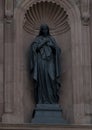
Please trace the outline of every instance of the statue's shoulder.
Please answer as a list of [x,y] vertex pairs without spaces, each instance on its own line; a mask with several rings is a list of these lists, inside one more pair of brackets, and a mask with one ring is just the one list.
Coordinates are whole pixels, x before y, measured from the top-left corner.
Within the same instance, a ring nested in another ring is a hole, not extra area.
[[32,46],[33,46],[38,43],[38,37],[36,37],[32,40],[31,45]]

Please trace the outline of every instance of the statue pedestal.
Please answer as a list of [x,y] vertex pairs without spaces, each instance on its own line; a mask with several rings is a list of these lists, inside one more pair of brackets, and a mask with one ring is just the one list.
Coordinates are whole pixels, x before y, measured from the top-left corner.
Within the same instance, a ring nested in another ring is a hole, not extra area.
[[34,116],[32,120],[32,124],[67,124],[67,122],[63,119],[62,114],[62,110],[58,104],[37,104],[37,105],[34,112]]

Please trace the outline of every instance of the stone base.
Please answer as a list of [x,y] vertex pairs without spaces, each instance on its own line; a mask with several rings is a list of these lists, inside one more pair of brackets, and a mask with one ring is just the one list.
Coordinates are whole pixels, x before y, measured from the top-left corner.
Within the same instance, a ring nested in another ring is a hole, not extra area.
[[63,119],[62,114],[62,110],[58,104],[37,104],[36,108],[34,112],[34,116],[32,120],[32,124],[67,124],[67,122]]

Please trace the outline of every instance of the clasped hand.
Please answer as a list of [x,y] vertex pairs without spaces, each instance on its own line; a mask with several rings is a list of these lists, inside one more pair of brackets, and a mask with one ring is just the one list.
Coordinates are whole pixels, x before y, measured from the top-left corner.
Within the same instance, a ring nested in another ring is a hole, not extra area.
[[36,52],[39,52],[41,48],[45,45],[49,46],[53,49],[54,49],[55,52],[55,46],[47,39],[43,39],[43,41],[41,41],[38,45],[36,49]]
[[36,49],[37,52],[39,52],[41,48],[49,42],[49,40],[47,39],[45,39],[39,43]]

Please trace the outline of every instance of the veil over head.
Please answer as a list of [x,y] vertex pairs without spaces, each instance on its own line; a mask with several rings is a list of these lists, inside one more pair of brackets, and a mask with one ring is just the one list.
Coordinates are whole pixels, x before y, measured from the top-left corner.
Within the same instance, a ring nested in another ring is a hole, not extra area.
[[48,36],[50,36],[49,26],[46,24],[41,24],[39,33],[38,37],[39,36],[43,35],[43,28],[47,28],[48,32],[47,33]]

